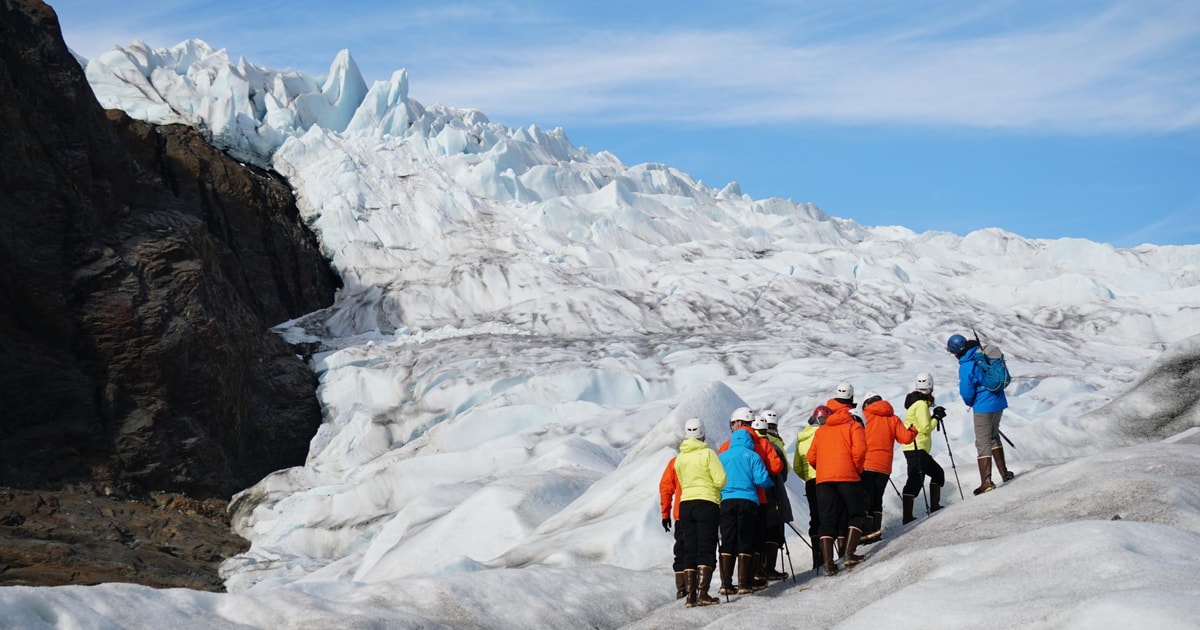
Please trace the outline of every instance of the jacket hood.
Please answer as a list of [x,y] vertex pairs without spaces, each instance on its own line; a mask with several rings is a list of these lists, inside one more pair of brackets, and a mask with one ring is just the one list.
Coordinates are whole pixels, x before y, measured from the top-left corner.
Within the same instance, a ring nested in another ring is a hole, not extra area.
[[864,412],[871,415],[888,416],[894,415],[894,409],[888,401],[884,400],[879,400],[864,407]]
[[748,430],[735,430],[732,434],[730,440],[730,447],[747,448],[753,450],[754,446],[753,438]]
[[836,412],[843,409],[848,410],[853,409],[854,405],[842,402],[837,399],[832,398],[827,401],[826,406],[833,411]]
[[703,441],[693,438],[685,438],[680,445],[680,453],[689,453],[708,448],[708,445]]
[[850,411],[850,407],[843,404],[843,407],[835,410],[833,414],[826,419],[825,426],[836,426],[849,423],[855,421]]

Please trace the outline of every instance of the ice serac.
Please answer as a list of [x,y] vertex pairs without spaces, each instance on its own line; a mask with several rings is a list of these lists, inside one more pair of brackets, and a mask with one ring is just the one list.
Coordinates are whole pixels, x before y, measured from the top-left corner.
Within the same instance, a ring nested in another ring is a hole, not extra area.
[[328,75],[317,92],[310,92],[297,95],[295,99],[295,107],[299,113],[302,129],[316,125],[331,131],[341,132],[345,130],[367,93],[367,86],[357,66],[348,50],[343,50],[338,53],[330,67]]
[[165,49],[153,49],[139,40],[126,47],[116,47],[87,62],[86,74],[104,108],[124,110],[134,118],[157,124],[182,123],[205,130],[212,142],[240,159],[267,166],[273,152],[287,139],[316,125],[332,131],[344,131],[368,91],[364,80],[349,51],[343,50],[336,56],[324,81],[297,72],[262,69],[241,58],[235,66],[224,49],[216,50],[201,40],[191,39]]
[[361,104],[346,127],[346,132],[386,134],[396,136],[404,136],[413,122],[425,114],[420,104],[408,99],[409,81],[407,70],[397,70],[387,82],[376,82],[367,92]]

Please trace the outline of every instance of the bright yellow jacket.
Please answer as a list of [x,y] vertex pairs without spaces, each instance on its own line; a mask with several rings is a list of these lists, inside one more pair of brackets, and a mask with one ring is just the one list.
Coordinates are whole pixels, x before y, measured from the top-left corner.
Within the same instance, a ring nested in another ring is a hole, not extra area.
[[721,501],[721,492],[726,482],[725,471],[716,453],[705,442],[692,438],[687,438],[680,444],[680,453],[675,460],[675,471],[681,488],[680,501],[705,500],[719,505]]
[[926,452],[930,452],[932,439],[931,435],[936,427],[936,420],[931,416],[930,409],[931,402],[923,398],[918,398],[907,408],[905,419],[905,425],[909,427],[916,427],[918,434],[914,443],[906,444],[902,449],[906,451],[918,448]]
[[818,425],[810,425],[802,429],[798,436],[796,447],[793,460],[793,471],[805,482],[816,479],[816,470],[808,463],[807,454],[813,438],[818,428]]

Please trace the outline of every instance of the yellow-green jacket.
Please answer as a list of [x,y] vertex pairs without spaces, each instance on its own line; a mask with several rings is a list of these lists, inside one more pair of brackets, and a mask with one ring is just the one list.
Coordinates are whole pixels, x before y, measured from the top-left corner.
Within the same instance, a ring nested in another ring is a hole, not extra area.
[[681,489],[681,502],[692,500],[705,500],[719,505],[721,501],[721,492],[726,482],[725,471],[716,453],[704,442],[694,438],[687,438],[680,444],[680,453],[675,460],[676,473]]
[[808,425],[799,434],[793,460],[793,470],[803,481],[807,482],[816,478],[816,470],[808,463],[807,454],[814,435],[819,427],[815,425]]
[[931,435],[936,427],[936,421],[930,414],[930,401],[918,397],[907,409],[905,419],[905,425],[909,427],[915,426],[919,432],[914,442],[903,446],[903,450],[907,451],[916,448],[930,453],[932,439]]

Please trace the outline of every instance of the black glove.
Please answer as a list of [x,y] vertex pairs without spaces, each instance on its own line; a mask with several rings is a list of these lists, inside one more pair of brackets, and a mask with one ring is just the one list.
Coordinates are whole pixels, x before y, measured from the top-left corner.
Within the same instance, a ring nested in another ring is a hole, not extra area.
[[669,533],[671,529],[671,518],[663,518],[662,521],[662,525],[665,531]]
[[932,412],[932,416],[939,421],[939,422],[945,418],[946,412],[943,406],[936,406]]

